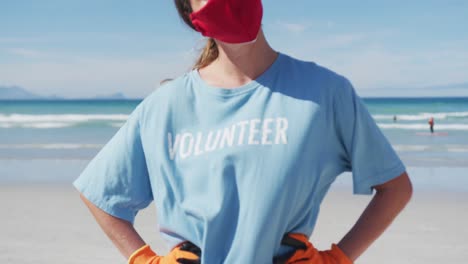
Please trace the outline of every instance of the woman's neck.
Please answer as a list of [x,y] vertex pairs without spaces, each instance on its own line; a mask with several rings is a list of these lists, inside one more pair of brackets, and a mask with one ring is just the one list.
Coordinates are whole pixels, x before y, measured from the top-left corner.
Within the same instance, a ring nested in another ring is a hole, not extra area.
[[209,84],[216,87],[231,88],[235,88],[243,85],[255,79],[268,69],[276,59],[278,55],[268,44],[263,34],[262,30],[260,30],[256,41],[248,44],[230,44],[218,42],[219,55],[217,59],[209,65],[199,70],[201,77]]

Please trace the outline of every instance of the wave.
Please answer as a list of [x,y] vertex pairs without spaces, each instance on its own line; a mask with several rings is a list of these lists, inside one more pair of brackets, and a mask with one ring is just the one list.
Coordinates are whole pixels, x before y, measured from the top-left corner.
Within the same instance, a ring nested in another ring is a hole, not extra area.
[[0,149],[99,149],[103,147],[105,145],[99,144],[85,144],[63,143],[52,143],[50,144],[0,144]]
[[47,122],[45,123],[27,123],[23,124],[17,123],[0,123],[0,128],[12,128],[16,127],[27,128],[36,128],[40,129],[55,128],[59,128],[70,127],[74,125],[71,123],[57,123]]
[[122,114],[59,114],[51,115],[53,114],[39,115],[11,114],[10,115],[0,114],[0,122],[78,122],[101,121],[124,121],[128,119],[128,115]]
[[385,115],[377,114],[372,116],[376,120],[393,120],[394,116],[396,116],[398,121],[399,120],[414,121],[423,120],[427,120],[432,117],[437,120],[445,120],[451,118],[468,118],[468,112],[448,112],[432,113],[427,112],[423,113],[419,113],[414,115],[409,115],[405,114],[401,115]]
[[0,114],[0,128],[13,128],[17,127],[22,128],[51,129],[49,128],[62,128],[95,123],[116,127],[120,127],[127,119],[129,115],[123,114],[50,114],[40,115],[18,114],[9,114],[11,115]]
[[[430,125],[426,124],[400,124],[390,123],[392,124],[384,123],[378,123],[378,126],[383,129],[394,129],[415,130],[428,130]],[[453,130],[464,131],[468,131],[468,124],[437,124],[433,127],[438,131],[443,130]]]
[[121,127],[124,125],[124,122],[120,122],[116,123],[112,123],[111,126],[114,127],[120,128]]
[[[20,128],[43,129],[47,129],[64,128],[76,126],[91,125],[100,125],[119,128],[125,123],[129,115],[125,114],[49,114],[41,115],[19,114],[9,114],[11,115],[0,114],[0,128]],[[397,116],[398,120],[426,120],[433,115],[436,120],[451,117],[468,117],[468,112],[453,112],[451,113],[423,113],[416,115],[401,115]],[[379,127],[383,129],[425,130],[428,130],[428,124],[424,123],[378,123]],[[435,130],[455,130],[468,131],[468,124],[444,124],[436,123]],[[393,119],[393,115],[373,115],[374,119],[379,120],[389,120]]]
[[[36,144],[0,144],[0,149],[34,149],[57,150],[63,150],[86,149],[100,149],[105,145],[103,144],[79,143],[38,143]],[[441,152],[464,153],[468,153],[468,145],[416,145],[398,144],[392,146],[396,151],[403,152],[427,152],[436,151]]]
[[428,152],[432,151],[443,152],[464,153],[468,153],[468,145],[394,145],[393,147],[396,151],[407,152]]
[[432,146],[426,145],[394,145],[393,148],[397,151],[428,151],[431,147]]

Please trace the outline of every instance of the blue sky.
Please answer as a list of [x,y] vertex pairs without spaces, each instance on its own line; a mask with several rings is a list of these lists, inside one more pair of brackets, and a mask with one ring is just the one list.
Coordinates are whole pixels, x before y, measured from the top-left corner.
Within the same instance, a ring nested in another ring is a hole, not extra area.
[[[0,0],[0,85],[19,85],[39,94],[48,95],[56,94],[67,97],[86,97],[123,91],[129,97],[144,97],[158,86],[159,80],[180,75],[189,69],[203,43],[202,37],[188,29],[178,18],[172,0],[139,0],[129,1],[107,0],[18,0],[12,1]],[[265,13],[263,27],[269,41],[275,49],[299,58],[316,62],[348,77],[362,96],[414,96],[418,95],[441,96],[468,96],[468,1],[463,0],[367,1],[321,1],[305,0],[283,1],[264,0]]]

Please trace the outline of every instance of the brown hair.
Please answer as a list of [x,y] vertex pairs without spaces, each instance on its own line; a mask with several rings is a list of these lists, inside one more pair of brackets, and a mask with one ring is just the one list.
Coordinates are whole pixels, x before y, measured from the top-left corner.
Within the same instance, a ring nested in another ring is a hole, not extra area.
[[[212,63],[212,62],[218,58],[219,52],[217,44],[213,38],[209,38],[204,48],[196,62],[193,68],[196,69],[200,69],[205,67]],[[189,0],[174,0],[174,2],[180,17],[188,26],[195,30],[196,30],[189,16],[193,11]]]

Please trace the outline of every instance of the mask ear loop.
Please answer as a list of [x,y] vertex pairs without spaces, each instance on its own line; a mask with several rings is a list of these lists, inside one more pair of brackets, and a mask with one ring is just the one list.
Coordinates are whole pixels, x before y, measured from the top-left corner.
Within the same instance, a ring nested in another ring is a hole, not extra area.
[[223,43],[227,43],[226,44],[239,46],[248,45],[256,42],[258,38],[257,36],[254,40],[246,42],[238,43],[229,43],[218,40],[216,41],[219,41]]

